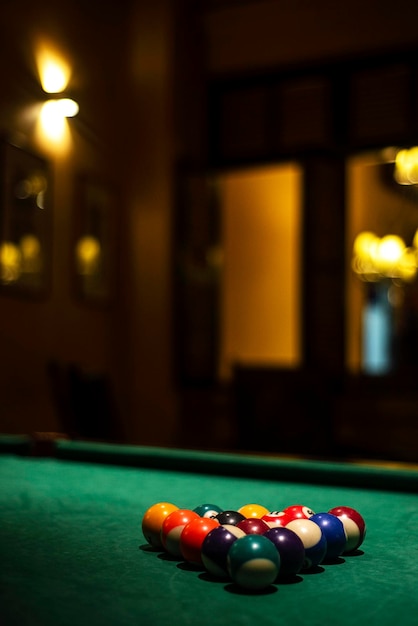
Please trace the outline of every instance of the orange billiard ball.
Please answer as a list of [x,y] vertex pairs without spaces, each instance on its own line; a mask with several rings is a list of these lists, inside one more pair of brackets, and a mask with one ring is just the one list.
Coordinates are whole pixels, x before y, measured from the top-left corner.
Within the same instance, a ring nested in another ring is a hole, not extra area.
[[142,519],[142,532],[146,540],[152,547],[161,549],[163,546],[161,539],[161,531],[164,520],[168,515],[178,509],[179,507],[172,503],[168,502],[159,502],[148,508]]

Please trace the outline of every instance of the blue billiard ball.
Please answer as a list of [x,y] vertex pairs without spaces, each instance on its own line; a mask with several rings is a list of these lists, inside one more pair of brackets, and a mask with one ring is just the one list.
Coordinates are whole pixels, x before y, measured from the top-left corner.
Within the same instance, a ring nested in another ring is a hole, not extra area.
[[268,529],[263,535],[273,542],[280,555],[280,565],[279,576],[284,577],[296,575],[301,571],[305,561],[305,550],[303,542],[295,532],[288,528],[279,526]]
[[326,538],[327,544],[327,548],[324,561],[335,561],[344,551],[346,545],[347,537],[343,522],[335,515],[327,512],[321,512],[313,515],[310,520],[318,524],[321,528]]
[[229,573],[227,567],[227,554],[232,544],[239,538],[245,536],[245,532],[234,525],[221,525],[211,530],[206,536],[203,541],[201,549],[201,556],[202,562],[207,572],[219,578],[229,578]]
[[214,517],[224,510],[216,504],[206,503],[200,505],[193,509],[200,517],[210,518]]
[[310,569],[320,564],[325,557],[327,548],[327,543],[325,535],[319,525],[313,522],[311,518],[305,519],[299,518],[301,519],[295,519],[288,523],[286,527],[296,532],[303,542],[305,550],[305,561],[302,570]]
[[280,568],[280,555],[274,544],[266,536],[255,534],[247,534],[233,542],[228,552],[227,559],[227,565],[228,571],[233,581],[240,587],[250,590],[260,590],[264,589],[276,581]]

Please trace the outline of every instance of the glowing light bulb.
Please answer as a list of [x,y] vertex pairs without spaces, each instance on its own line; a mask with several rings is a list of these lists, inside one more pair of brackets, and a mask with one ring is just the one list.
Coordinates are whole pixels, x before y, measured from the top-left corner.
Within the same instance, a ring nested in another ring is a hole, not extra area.
[[42,69],[42,84],[43,88],[46,93],[60,93],[67,87],[68,77],[67,73],[61,65],[53,61],[47,61]]

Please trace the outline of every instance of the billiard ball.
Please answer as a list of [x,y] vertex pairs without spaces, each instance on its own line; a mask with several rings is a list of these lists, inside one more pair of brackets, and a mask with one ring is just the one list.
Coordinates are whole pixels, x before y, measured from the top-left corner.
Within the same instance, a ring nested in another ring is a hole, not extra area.
[[301,571],[305,561],[305,550],[304,545],[301,539],[295,532],[288,528],[277,526],[270,529],[263,535],[273,542],[280,555],[280,562],[279,577],[283,577],[293,576],[297,574]]
[[215,519],[221,524],[230,524],[235,525],[246,518],[244,515],[235,510],[226,510],[217,514],[214,519]]
[[240,537],[246,536],[245,533],[235,525],[220,524],[209,532],[205,537],[202,544],[201,553],[202,562],[207,572],[219,578],[229,578],[227,566],[227,554],[232,544]]
[[161,530],[161,541],[164,548],[170,555],[181,558],[182,554],[180,544],[180,538],[183,530],[187,523],[194,519],[199,519],[198,514],[192,510],[188,509],[177,509],[171,513],[164,519]]
[[219,513],[223,511],[223,509],[217,505],[209,503],[205,503],[200,505],[193,509],[197,514],[201,517],[209,518],[214,517]]
[[365,539],[366,533],[366,526],[365,521],[361,514],[356,510],[347,506],[338,506],[329,510],[329,513],[337,516],[343,523],[347,537],[347,539],[343,554],[347,554],[358,549]]
[[168,515],[174,511],[179,509],[179,507],[172,503],[168,502],[160,502],[154,504],[147,509],[142,519],[142,532],[146,540],[152,547],[162,549],[163,547],[161,539],[161,530],[163,522]]
[[304,545],[305,551],[305,559],[302,569],[309,569],[320,564],[325,557],[327,547],[326,538],[320,526],[308,518],[296,518],[289,522],[285,527],[294,531],[301,539]]
[[315,512],[311,508],[304,505],[294,504],[296,505],[291,505],[284,508],[283,511],[292,519],[309,519]]
[[247,534],[264,534],[270,527],[266,522],[261,519],[253,517],[255,518],[247,518],[239,522],[236,526],[242,530]]
[[246,517],[244,518],[260,518],[269,512],[268,508],[262,505],[258,504],[250,504],[252,503],[241,506],[237,511]]
[[319,512],[308,518],[319,525],[326,538],[327,548],[324,561],[334,561],[341,555],[345,548],[347,540],[346,532],[343,523],[337,516],[327,512]]
[[250,590],[262,590],[274,583],[277,578],[280,567],[280,555],[274,544],[266,537],[262,535],[250,534],[237,539],[231,546],[228,552],[227,559],[227,565],[228,571],[234,583],[241,587]]
[[180,536],[180,547],[181,553],[185,561],[202,566],[201,550],[204,539],[210,531],[219,526],[219,522],[213,518],[197,517],[197,519],[193,519],[186,524],[183,529]]
[[277,527],[283,527],[287,525],[293,518],[289,515],[288,515],[283,511],[272,511],[262,516],[262,520],[266,522],[270,528]]

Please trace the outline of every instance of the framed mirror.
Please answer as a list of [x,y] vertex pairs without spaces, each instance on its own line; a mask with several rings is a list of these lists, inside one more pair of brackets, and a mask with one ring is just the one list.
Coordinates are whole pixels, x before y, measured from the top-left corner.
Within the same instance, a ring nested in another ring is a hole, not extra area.
[[51,177],[48,162],[38,155],[6,141],[0,143],[0,287],[2,292],[16,295],[43,296],[50,287],[51,259],[52,221],[50,195],[51,189]]

